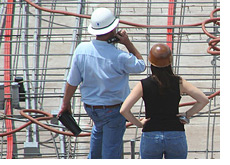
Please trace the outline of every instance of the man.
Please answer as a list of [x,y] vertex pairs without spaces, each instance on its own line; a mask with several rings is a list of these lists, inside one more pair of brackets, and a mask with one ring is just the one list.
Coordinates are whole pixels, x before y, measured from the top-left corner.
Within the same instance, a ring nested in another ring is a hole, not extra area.
[[[82,99],[86,112],[94,122],[92,130],[90,145],[90,151],[88,158],[94,159],[99,158],[110,159],[121,158],[123,145],[123,137],[125,130],[125,119],[119,112],[121,105],[130,92],[129,85],[129,73],[139,73],[145,71],[145,64],[143,58],[139,52],[130,41],[126,32],[123,30],[116,34],[116,28],[119,22],[119,19],[114,17],[110,10],[103,8],[98,8],[93,13],[91,17],[91,23],[88,28],[88,32],[91,34],[96,35],[96,40],[92,40],[91,42],[83,43],[79,44],[75,51],[70,72],[67,79],[65,93],[62,106],[58,116],[65,111],[71,111],[70,100],[78,86],[81,82],[80,88]],[[116,37],[119,39],[118,43],[125,45],[129,53],[118,49],[114,45],[107,42],[110,38]]]

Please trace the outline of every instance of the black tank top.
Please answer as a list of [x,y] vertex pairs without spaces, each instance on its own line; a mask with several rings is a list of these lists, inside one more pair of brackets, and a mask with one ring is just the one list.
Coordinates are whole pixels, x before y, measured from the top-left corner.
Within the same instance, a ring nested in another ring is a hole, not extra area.
[[170,80],[171,84],[172,87],[170,89],[166,89],[163,93],[160,94],[158,83],[152,76],[148,77],[148,78],[141,80],[142,85],[143,89],[143,98],[145,105],[145,112],[146,118],[151,118],[144,126],[142,131],[144,132],[155,131],[184,131],[184,125],[180,122],[178,117],[176,116],[179,112],[178,108],[181,97],[180,94],[180,89],[179,84],[180,78],[178,77],[172,77],[172,80]]

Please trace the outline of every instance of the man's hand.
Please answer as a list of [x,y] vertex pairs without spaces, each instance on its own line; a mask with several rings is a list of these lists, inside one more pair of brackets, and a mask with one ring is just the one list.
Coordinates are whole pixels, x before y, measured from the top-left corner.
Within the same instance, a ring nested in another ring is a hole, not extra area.
[[71,109],[71,104],[70,103],[64,104],[63,102],[61,109],[58,114],[57,117],[58,117],[63,113],[66,111],[67,111],[71,114],[72,114]]
[[116,35],[116,37],[119,39],[119,43],[125,45],[132,43],[131,42],[129,39],[127,34],[125,30],[120,30]]
[[135,47],[131,41],[129,39],[128,35],[125,30],[123,30],[119,31],[116,35],[116,36],[119,40],[118,44],[119,43],[120,43],[124,45],[125,45],[129,52],[136,56],[138,60],[139,59],[143,59],[143,58],[139,52]]
[[71,105],[70,103],[71,99],[75,92],[77,88],[77,86],[73,86],[71,85],[67,82],[66,84],[64,97],[63,100],[62,104],[61,109],[58,114],[57,117],[59,117],[63,112],[68,111],[71,115]]

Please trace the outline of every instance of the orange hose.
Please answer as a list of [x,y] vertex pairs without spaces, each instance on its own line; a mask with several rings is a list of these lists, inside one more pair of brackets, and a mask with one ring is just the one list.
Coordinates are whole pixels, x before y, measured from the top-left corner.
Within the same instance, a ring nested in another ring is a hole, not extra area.
[[[220,25],[220,18],[214,18],[214,16],[213,16],[215,12],[220,11],[220,8],[217,8],[211,12],[210,17],[212,19],[209,19],[199,23],[190,24],[180,25],[174,25],[170,24],[166,25],[147,25],[135,23],[130,22],[122,20],[119,21],[119,24],[120,23],[132,26],[144,28],[177,28],[195,26],[199,26],[201,25],[203,30],[205,34],[212,38],[214,37],[216,39],[221,39],[219,38],[214,36],[209,33],[205,28],[205,24],[212,22],[213,22],[218,25]],[[73,16],[90,19],[92,17],[88,15],[78,14],[70,12],[63,11],[57,10],[48,9],[40,6],[34,3],[29,0],[23,0],[25,1],[32,6],[40,10],[47,11],[45,12],[57,13],[66,15]],[[220,55],[220,50],[216,50],[219,49],[215,46],[221,41],[217,40],[219,41],[212,42],[212,45],[208,47],[207,51],[209,54],[216,55]],[[171,3],[170,5],[170,9],[172,7]],[[215,51],[211,51],[212,48]],[[171,12],[171,11],[172,10],[168,11]]]

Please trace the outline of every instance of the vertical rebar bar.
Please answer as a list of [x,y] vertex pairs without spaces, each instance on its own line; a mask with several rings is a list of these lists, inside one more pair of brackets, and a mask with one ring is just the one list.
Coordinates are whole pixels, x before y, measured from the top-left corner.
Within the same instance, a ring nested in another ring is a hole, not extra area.
[[130,140],[131,148],[131,159],[135,159],[135,140],[133,139]]
[[[181,48],[182,44],[181,42],[182,40],[183,30],[183,26],[182,28],[178,28],[178,33],[177,48],[175,52],[176,52],[177,56],[175,57],[174,72],[175,74],[179,75],[180,61]],[[186,0],[182,0],[180,14],[181,17],[179,19],[179,24],[182,25],[184,24],[185,14]]]
[[[25,88],[25,97],[26,109],[30,109],[31,108],[30,99],[30,94],[29,96],[30,91],[29,74],[29,70],[26,68],[29,68],[28,63],[28,56],[26,56],[28,53],[28,44],[27,40],[28,32],[28,22],[27,7],[28,7],[26,3],[24,2],[22,5],[22,32],[21,30],[22,51],[23,57],[22,55],[23,71],[23,75],[25,83],[24,82]],[[31,140],[31,126],[28,126],[27,129],[26,142],[32,141]]]

